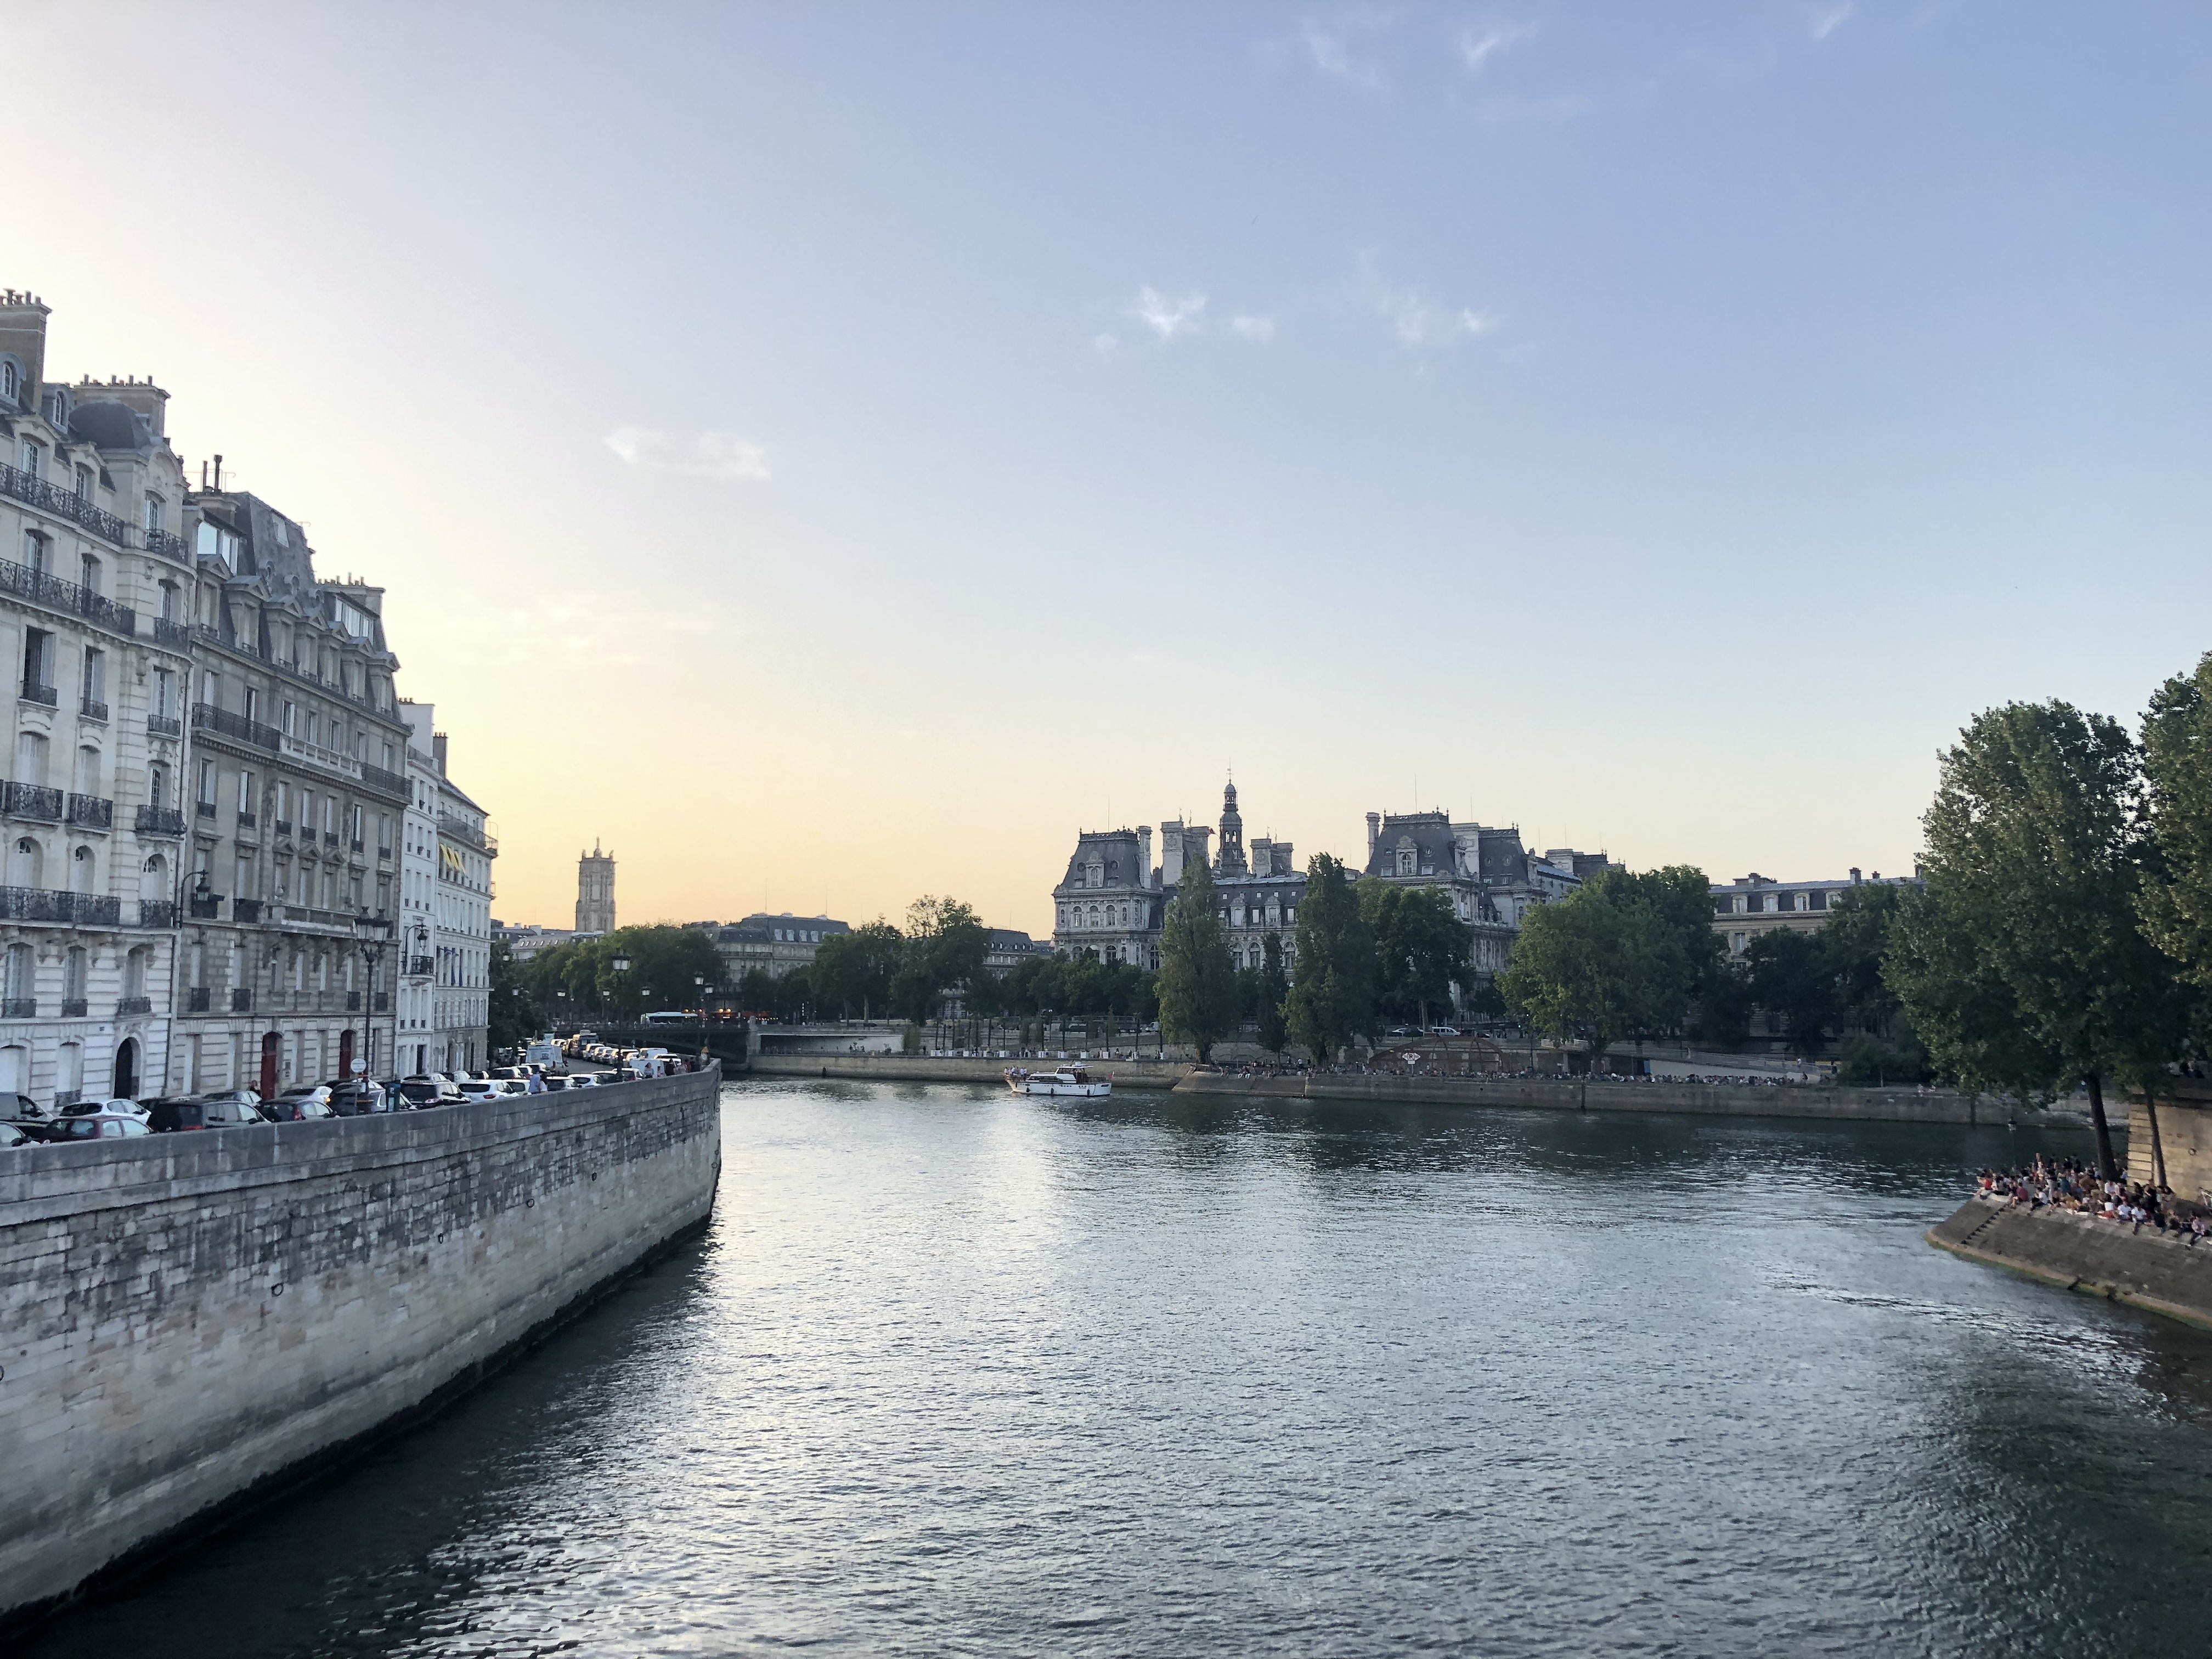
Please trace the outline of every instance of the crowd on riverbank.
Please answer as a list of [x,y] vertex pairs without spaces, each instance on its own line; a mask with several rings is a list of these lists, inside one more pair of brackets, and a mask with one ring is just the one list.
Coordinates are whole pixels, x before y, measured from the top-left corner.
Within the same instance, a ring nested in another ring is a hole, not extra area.
[[1978,1190],[1985,1196],[2003,1199],[2008,1204],[2074,1212],[2125,1225],[2138,1234],[2146,1225],[2179,1235],[2193,1247],[2212,1230],[2203,1214],[2185,1217],[2175,1211],[2171,1188],[2101,1178],[2096,1170],[2075,1159],[2047,1158],[2039,1153],[2027,1169],[2007,1171],[1984,1169],[1978,1179]]

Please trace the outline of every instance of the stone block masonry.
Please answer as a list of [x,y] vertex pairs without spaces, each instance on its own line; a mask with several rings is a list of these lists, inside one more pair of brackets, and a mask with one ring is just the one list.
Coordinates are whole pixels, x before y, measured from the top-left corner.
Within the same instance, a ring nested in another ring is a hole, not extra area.
[[2056,1209],[2039,1209],[1977,1195],[1926,1234],[1929,1242],[1967,1259],[2006,1267],[2057,1286],[2096,1295],[2205,1328],[2212,1328],[2212,1243],[2190,1244],[2181,1237]]
[[439,1402],[652,1255],[708,1219],[720,1171],[719,1071],[586,1091],[381,1116],[21,1149],[0,1155],[0,1622],[17,1622],[81,1589],[90,1575],[148,1556]]

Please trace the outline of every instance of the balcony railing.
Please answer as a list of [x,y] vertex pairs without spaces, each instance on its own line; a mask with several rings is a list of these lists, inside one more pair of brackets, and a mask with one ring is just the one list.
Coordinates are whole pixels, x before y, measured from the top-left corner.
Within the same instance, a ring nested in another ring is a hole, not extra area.
[[210,1007],[210,990],[206,987],[188,988],[187,994],[186,1012],[207,1012]]
[[252,1012],[253,1006],[253,992],[251,988],[240,987],[233,988],[231,994],[231,1011],[236,1012]]
[[179,906],[174,900],[140,899],[138,902],[137,926],[143,928],[167,929],[176,927],[179,920]]
[[40,786],[9,781],[0,785],[0,811],[10,817],[58,823],[63,816],[64,799],[64,791]]
[[255,812],[246,811],[240,811],[236,815],[238,829],[250,830],[255,829],[258,820]]
[[359,1012],[362,1006],[362,994],[357,991],[351,991],[345,994],[345,1011],[349,1012]]
[[115,927],[120,926],[120,900],[113,897],[35,888],[0,887],[0,920]]
[[158,737],[178,738],[182,735],[182,722],[174,717],[151,714],[148,718],[147,727],[149,735]]
[[187,556],[187,544],[181,538],[157,527],[143,532],[145,550],[179,559]]
[[289,821],[280,817],[273,820],[272,826],[275,835],[281,838],[289,838],[293,832],[293,824]]
[[78,615],[122,635],[137,637],[137,615],[133,609],[120,605],[80,585],[9,561],[0,561],[0,590],[52,609]]
[[338,836],[333,831],[325,830],[322,832],[323,844],[327,848],[336,848],[340,841]]
[[112,828],[113,805],[112,800],[72,793],[68,797],[65,821],[73,825],[105,830]]
[[235,921],[245,924],[258,924],[262,918],[262,901],[242,897],[233,899],[233,915]]
[[152,635],[155,643],[181,652],[188,648],[190,635],[186,626],[165,618],[156,617],[151,620]]
[[37,1005],[35,999],[27,998],[9,998],[0,1000],[0,1018],[15,1019],[29,1019],[36,1017]]
[[123,1017],[150,1013],[152,1009],[151,998],[143,995],[118,999],[116,1008],[117,1017]]
[[136,811],[134,827],[139,833],[180,837],[185,833],[185,826],[183,814],[177,810],[142,805]]
[[195,808],[196,814],[198,817],[212,819],[217,816],[217,807],[215,802],[204,800],[196,802]]
[[404,975],[414,977],[429,977],[434,971],[434,959],[425,956],[405,958],[402,970]]
[[441,812],[438,816],[439,832],[495,855],[497,851],[496,839],[465,819]]
[[58,693],[55,687],[40,684],[27,679],[21,685],[21,696],[23,701],[54,707],[58,707]]
[[390,1007],[390,996],[388,992],[380,991],[372,994],[372,1012],[387,1012]]
[[360,766],[364,787],[403,800],[408,799],[410,793],[409,783],[403,775],[363,763]]
[[193,705],[192,723],[195,728],[214,732],[240,743],[272,751],[277,749],[281,734],[275,728],[204,702]]
[[60,1017],[66,1018],[87,1017],[88,1010],[88,1000],[82,998],[70,999],[64,998],[60,1004]]
[[189,898],[189,915],[195,919],[216,919],[219,917],[223,896],[209,893],[194,892]]
[[15,467],[0,465],[0,492],[70,519],[119,547],[127,545],[129,526],[124,520],[95,506],[82,495]]
[[389,846],[380,846],[377,848],[377,858],[381,862],[389,862],[392,856],[392,848]]
[[109,708],[105,702],[88,696],[80,697],[80,714],[86,718],[105,722],[109,719]]
[[358,855],[362,854],[364,849],[364,843],[361,838],[356,837],[349,839],[349,851],[354,854]]

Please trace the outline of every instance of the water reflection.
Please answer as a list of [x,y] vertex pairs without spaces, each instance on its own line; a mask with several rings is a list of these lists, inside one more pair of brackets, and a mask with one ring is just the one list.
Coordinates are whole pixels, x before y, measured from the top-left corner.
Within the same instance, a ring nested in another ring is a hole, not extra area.
[[2069,1653],[2088,1640],[2178,1651],[2212,1607],[2212,1343],[2196,1334],[1954,1260],[1919,1240],[1979,1164],[2026,1156],[2026,1132],[1352,1106],[1297,1101],[1129,1095],[1103,1103],[1024,1101],[994,1091],[828,1084],[733,1088],[726,1097],[725,1199],[714,1233],[432,1425],[33,1644],[36,1655],[716,1654],[784,1644],[872,1651],[1314,1653],[1440,1646],[1504,1654]]

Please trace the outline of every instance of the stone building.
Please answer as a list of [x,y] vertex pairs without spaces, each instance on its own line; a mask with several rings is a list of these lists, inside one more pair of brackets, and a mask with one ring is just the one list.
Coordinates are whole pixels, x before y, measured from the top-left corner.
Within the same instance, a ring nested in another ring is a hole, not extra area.
[[[1395,884],[1441,889],[1450,897],[1455,915],[1473,930],[1472,957],[1478,981],[1503,970],[1525,914],[1533,906],[1561,898],[1579,886],[1586,875],[1609,866],[1606,855],[1554,848],[1538,858],[1523,848],[1518,829],[1452,822],[1442,810],[1400,814],[1367,813],[1368,856],[1363,876]],[[1456,988],[1455,1003],[1463,1006],[1471,986]]]
[[0,890],[0,1090],[55,1101],[155,1092],[167,1073],[179,867],[185,837],[179,795],[187,759],[181,709],[190,663],[182,617],[193,580],[181,465],[165,438],[166,392],[147,380],[66,383],[46,374],[47,306],[10,289],[0,300],[0,637],[20,669],[9,773],[0,794],[8,852],[7,885]]
[[574,930],[578,934],[594,935],[612,932],[617,927],[615,895],[616,860],[611,852],[602,853],[597,842],[590,854],[580,854],[577,902],[575,908]]
[[811,963],[823,939],[852,931],[848,923],[823,916],[800,918],[787,913],[775,915],[757,912],[735,923],[711,927],[716,951],[725,964],[724,988],[734,991],[747,971],[760,970],[776,979]]
[[428,820],[428,844],[434,848],[434,877],[428,885],[431,908],[430,939],[429,1033],[418,1070],[477,1069],[489,1062],[488,1024],[491,867],[499,850],[481,808],[450,779],[448,738],[434,729],[434,706],[403,702],[400,708],[414,740],[409,744],[411,817]]
[[196,576],[191,598],[192,865],[182,951],[172,1089],[276,1088],[347,1075],[356,1063],[382,1074],[395,1057],[392,988],[399,965],[393,926],[399,825],[408,805],[407,728],[396,707],[392,678],[398,664],[383,635],[380,588],[318,578],[304,528],[252,494],[221,488],[220,475],[186,501]]
[[1713,887],[1714,928],[1726,939],[1730,957],[1741,957],[1759,934],[1778,931],[1815,933],[1826,926],[1829,908],[1854,886],[1875,884],[1916,887],[1923,884],[1921,876],[1883,878],[1877,871],[1864,878],[1856,866],[1844,879],[1783,883],[1754,872],[1725,887]]

